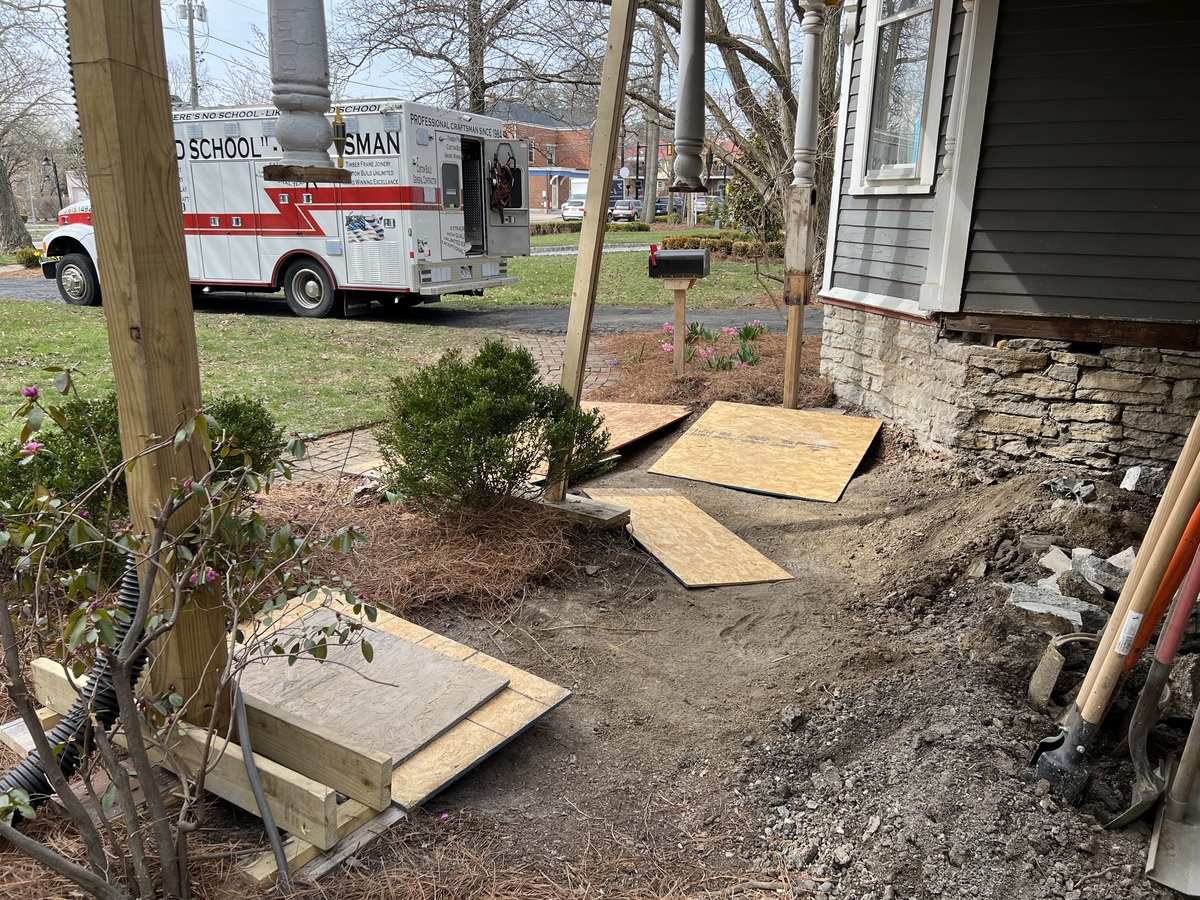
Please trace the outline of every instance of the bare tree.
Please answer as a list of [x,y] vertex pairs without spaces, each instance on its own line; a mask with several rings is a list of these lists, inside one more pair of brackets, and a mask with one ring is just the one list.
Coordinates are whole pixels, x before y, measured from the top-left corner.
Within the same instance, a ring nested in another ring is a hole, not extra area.
[[56,77],[64,71],[65,54],[63,48],[49,39],[49,35],[62,36],[61,9],[40,0],[0,0],[0,153],[4,160],[4,171],[0,175],[0,251],[6,252],[33,245],[18,208],[10,175],[23,163],[14,153],[14,132],[34,120],[49,118],[60,112],[62,98],[55,95]]

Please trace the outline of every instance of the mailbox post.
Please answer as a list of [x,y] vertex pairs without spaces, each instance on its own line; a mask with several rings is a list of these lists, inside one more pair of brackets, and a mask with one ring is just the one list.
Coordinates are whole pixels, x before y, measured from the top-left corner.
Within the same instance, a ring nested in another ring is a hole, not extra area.
[[684,370],[687,328],[686,323],[686,293],[698,280],[709,275],[710,256],[707,248],[700,250],[658,250],[657,245],[651,245],[648,271],[649,277],[662,279],[664,288],[674,293],[674,320],[673,353],[675,374],[682,377]]

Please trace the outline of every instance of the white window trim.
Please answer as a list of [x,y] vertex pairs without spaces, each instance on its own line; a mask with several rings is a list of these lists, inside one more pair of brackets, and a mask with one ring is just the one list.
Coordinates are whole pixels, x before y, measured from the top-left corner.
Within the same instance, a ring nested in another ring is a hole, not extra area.
[[953,0],[934,0],[930,36],[932,53],[927,72],[926,98],[922,118],[922,123],[935,123],[932,133],[928,127],[923,127],[916,170],[911,176],[900,178],[866,178],[866,156],[875,83],[875,65],[878,46],[880,0],[865,0],[863,23],[863,49],[855,123],[850,195],[893,195],[930,193],[934,182],[940,136],[941,114],[953,8]]

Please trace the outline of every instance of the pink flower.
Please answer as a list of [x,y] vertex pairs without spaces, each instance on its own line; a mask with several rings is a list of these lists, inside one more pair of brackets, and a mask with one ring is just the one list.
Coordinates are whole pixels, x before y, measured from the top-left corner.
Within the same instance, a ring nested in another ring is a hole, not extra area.
[[673,344],[668,342],[664,342],[661,346],[662,350],[667,353],[674,353],[674,348]]
[[739,360],[735,360],[733,363],[733,369],[748,368],[749,364]]
[[721,333],[727,336],[733,336],[737,334],[737,329],[733,327],[724,327],[720,329]]
[[664,323],[663,327],[663,331],[669,334],[674,334],[674,328],[673,324],[669,323]]
[[21,448],[20,453],[22,456],[29,457],[33,457],[42,451],[44,447],[44,444],[36,441],[30,441]]
[[39,394],[39,388],[36,384],[22,388],[21,392],[21,396],[30,401],[37,401]]

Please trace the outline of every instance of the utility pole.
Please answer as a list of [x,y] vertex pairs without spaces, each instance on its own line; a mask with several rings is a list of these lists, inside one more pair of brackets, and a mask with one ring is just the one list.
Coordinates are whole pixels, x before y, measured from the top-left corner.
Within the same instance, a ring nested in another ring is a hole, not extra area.
[[191,108],[199,108],[198,85],[198,70],[195,36],[195,21],[207,22],[206,7],[196,0],[184,0],[177,9],[177,14],[181,17],[186,15],[187,21],[189,56],[189,97]]
[[32,225],[37,224],[36,210],[31,176],[27,171],[27,182],[29,201],[29,214],[28,223]]

